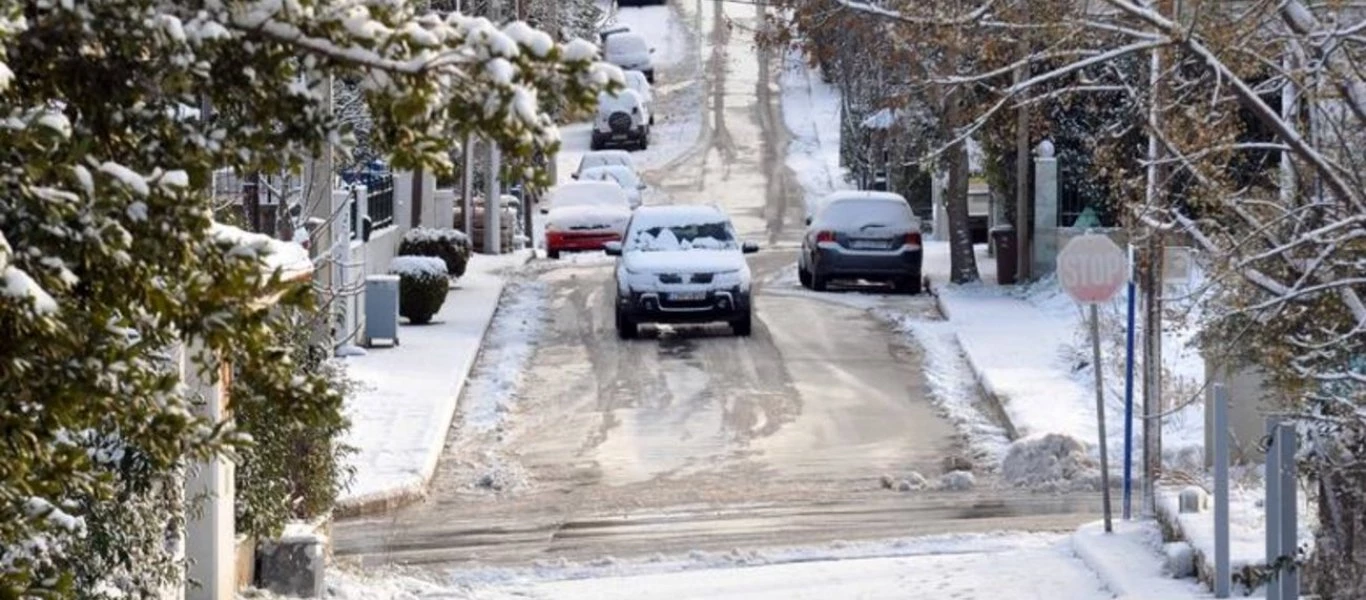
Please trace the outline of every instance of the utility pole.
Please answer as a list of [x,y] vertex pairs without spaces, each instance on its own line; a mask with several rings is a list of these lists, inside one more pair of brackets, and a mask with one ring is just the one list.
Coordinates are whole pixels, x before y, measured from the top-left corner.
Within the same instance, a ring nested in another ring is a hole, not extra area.
[[[1029,113],[1028,107],[1021,98],[1017,111],[1016,152],[1016,217],[1015,222],[1017,271],[1016,282],[1024,282],[1030,280],[1032,275],[1032,243],[1029,187],[1030,157]],[[1022,30],[1019,46],[1020,58],[1024,63],[1014,73],[1016,85],[1027,79],[1027,58],[1032,50]]]
[[[501,194],[499,177],[501,169],[501,154],[497,144],[494,140],[490,139],[488,143],[488,160],[486,176],[484,250],[486,254],[501,254],[501,229]],[[501,8],[499,0],[489,0],[489,20],[497,24],[501,18]]]
[[[1141,284],[1143,295],[1143,449],[1142,511],[1145,516],[1152,516],[1156,511],[1155,493],[1156,481],[1161,471],[1161,357],[1162,313],[1160,295],[1162,280],[1163,244],[1160,231],[1148,231],[1145,242]],[[1168,191],[1168,169],[1164,163],[1165,153],[1155,130],[1160,126],[1167,85],[1162,73],[1165,64],[1161,48],[1152,50],[1150,65],[1150,101],[1147,187],[1145,197],[1145,210],[1153,210],[1165,202]],[[1173,0],[1160,0],[1158,8],[1160,15],[1174,15]]]

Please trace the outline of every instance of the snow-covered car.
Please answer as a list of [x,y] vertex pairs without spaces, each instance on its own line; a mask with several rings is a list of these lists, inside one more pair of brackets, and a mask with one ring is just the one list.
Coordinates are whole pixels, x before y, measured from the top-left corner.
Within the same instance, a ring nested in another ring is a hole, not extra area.
[[626,166],[634,170],[634,164],[629,152],[622,150],[599,150],[585,153],[581,158],[575,173],[570,176],[576,180],[581,173],[588,169],[601,166],[614,165]]
[[632,215],[623,241],[607,243],[604,250],[610,255],[618,256],[615,277],[618,291],[615,305],[616,327],[622,339],[635,338],[641,323],[691,323],[728,322],[737,336],[749,336],[752,328],[751,273],[744,255],[759,251],[757,244],[739,241],[730,218],[717,207],[693,205],[642,206]]
[[821,200],[814,215],[807,218],[807,224],[798,258],[798,274],[801,284],[822,292],[829,281],[835,279],[889,280],[898,291],[914,294],[920,293],[923,261],[921,226],[903,197],[895,193],[872,191],[838,191]]
[[548,258],[557,259],[564,251],[581,251],[602,250],[606,243],[621,240],[632,211],[627,194],[617,184],[603,181],[576,181],[557,186],[550,191],[547,207],[542,210],[546,214],[545,231],[545,247]]
[[638,208],[642,203],[642,193],[647,187],[631,167],[620,165],[605,165],[586,169],[579,176],[578,181],[604,181],[617,184],[626,192],[632,208]]
[[628,25],[619,23],[615,23],[611,24],[605,25],[599,28],[598,32],[600,43],[604,43],[610,36],[622,33],[626,33],[632,31]]
[[642,72],[635,70],[624,71],[626,87],[634,91],[641,96],[649,117],[648,124],[653,125],[655,121],[654,114],[653,93],[651,84]]
[[643,36],[638,33],[628,31],[612,34],[603,41],[605,60],[617,66],[623,70],[637,70],[642,72],[650,83],[654,83],[654,67],[652,61],[654,50]]
[[615,93],[605,92],[599,94],[595,119],[590,145],[590,150],[598,150],[611,146],[624,146],[642,150],[648,147],[650,124],[650,116],[644,101],[638,93],[630,89],[623,89]]

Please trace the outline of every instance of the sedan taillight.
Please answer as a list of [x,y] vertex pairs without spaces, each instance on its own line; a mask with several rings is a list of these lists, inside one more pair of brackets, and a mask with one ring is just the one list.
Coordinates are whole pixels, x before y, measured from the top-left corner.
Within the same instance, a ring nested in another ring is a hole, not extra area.
[[917,232],[910,232],[905,235],[904,244],[908,246],[921,246],[922,243],[921,234]]
[[817,233],[816,241],[817,243],[830,242],[832,243],[836,241],[835,233],[831,231],[821,231]]

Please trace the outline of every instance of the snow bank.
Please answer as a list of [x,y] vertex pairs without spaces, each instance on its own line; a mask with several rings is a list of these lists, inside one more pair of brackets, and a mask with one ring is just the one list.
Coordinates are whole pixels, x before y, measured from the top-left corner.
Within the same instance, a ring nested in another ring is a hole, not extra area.
[[411,277],[425,276],[432,277],[448,277],[447,269],[444,261],[438,257],[420,256],[397,256],[390,261],[389,268],[390,273]]
[[937,487],[942,490],[959,491],[966,491],[975,488],[975,478],[970,471],[957,470],[946,473],[940,477]]
[[507,283],[503,297],[480,352],[480,357],[462,402],[462,425],[477,432],[487,432],[501,427],[517,401],[517,392],[546,321],[545,309],[548,297],[547,285],[537,280]]
[[1024,438],[1011,444],[1001,464],[1001,476],[1005,481],[1014,485],[1035,488],[1053,486],[1065,488],[1076,486],[1094,488],[1098,486],[1100,473],[1097,465],[1093,460],[1086,444],[1065,434],[1047,433]]

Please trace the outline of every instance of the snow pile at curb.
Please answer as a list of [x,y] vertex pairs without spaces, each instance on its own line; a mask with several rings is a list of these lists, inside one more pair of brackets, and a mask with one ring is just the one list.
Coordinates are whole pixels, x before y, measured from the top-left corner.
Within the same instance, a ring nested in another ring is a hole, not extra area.
[[958,342],[952,325],[947,322],[928,321],[911,316],[899,316],[888,310],[876,310],[875,315],[894,324],[898,330],[922,348],[925,354],[925,375],[930,388],[932,401],[967,439],[975,463],[993,466],[1000,464],[1010,443],[1004,429],[989,420],[976,405],[979,395],[978,384]]
[[1004,481],[1013,485],[1032,488],[1080,489],[1098,489],[1100,473],[1086,444],[1065,434],[1049,433],[1020,439],[1011,444],[1001,464],[1001,475]]
[[510,282],[504,291],[504,303],[499,308],[485,341],[475,373],[470,380],[462,406],[463,426],[479,432],[485,432],[500,428],[516,401],[516,392],[544,324],[547,287],[543,282]]
[[495,451],[484,451],[481,460],[470,464],[473,474],[473,480],[466,486],[474,489],[502,494],[518,492],[530,487],[530,478],[526,470],[519,462],[505,458]]

